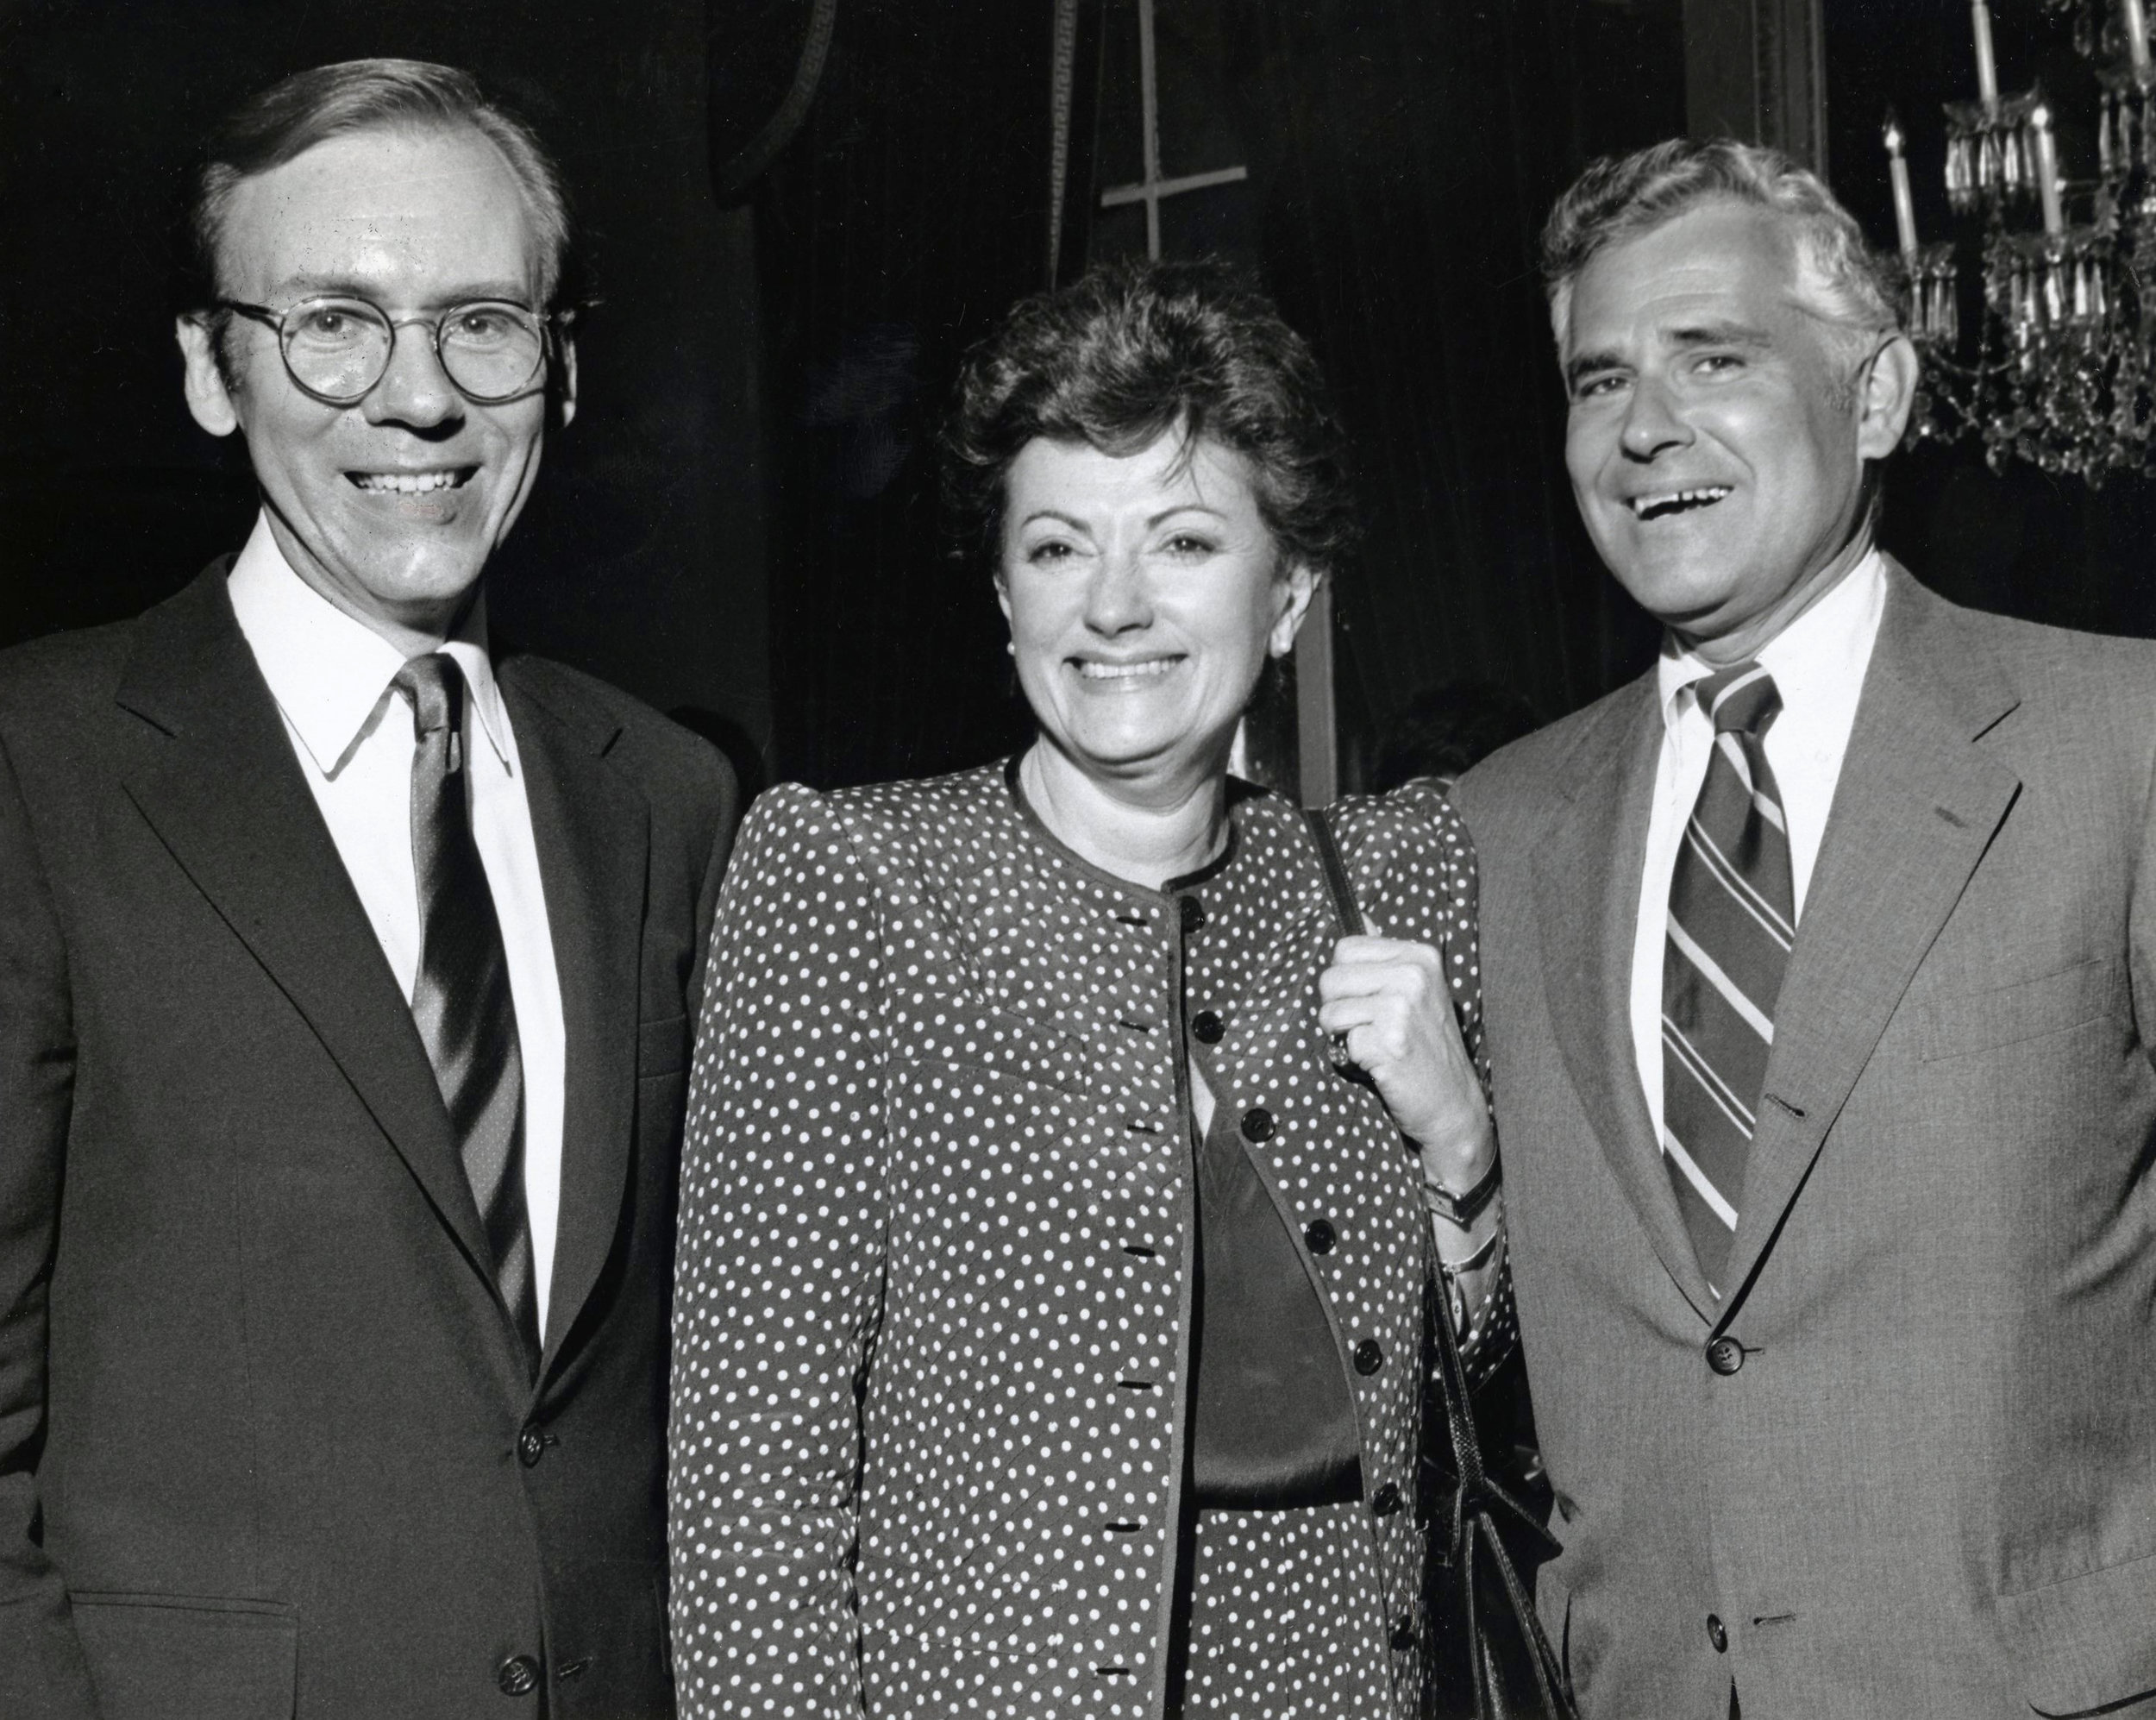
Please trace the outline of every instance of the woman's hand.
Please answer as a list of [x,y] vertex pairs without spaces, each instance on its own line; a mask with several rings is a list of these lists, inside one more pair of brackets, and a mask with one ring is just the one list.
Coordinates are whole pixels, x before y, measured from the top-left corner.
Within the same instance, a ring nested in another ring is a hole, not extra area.
[[1398,1127],[1420,1148],[1426,1176],[1457,1194],[1472,1187],[1488,1169],[1495,1150],[1481,1083],[1462,1040],[1438,951],[1426,945],[1372,935],[1344,938],[1335,946],[1333,963],[1319,976],[1320,1026],[1344,1039],[1348,1058],[1369,1075]]

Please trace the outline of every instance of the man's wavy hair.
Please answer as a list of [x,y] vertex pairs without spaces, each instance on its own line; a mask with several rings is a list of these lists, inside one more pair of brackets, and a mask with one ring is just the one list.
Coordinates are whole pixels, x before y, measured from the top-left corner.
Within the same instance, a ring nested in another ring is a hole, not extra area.
[[1626,155],[1595,160],[1558,201],[1542,235],[1542,265],[1561,363],[1568,342],[1572,292],[1579,275],[1595,257],[1614,244],[1644,235],[1706,203],[1729,199],[1767,210],[1781,220],[1793,248],[1800,298],[1820,322],[1852,386],[1856,370],[1883,338],[1902,330],[1898,287],[1858,226],[1818,177],[1776,150],[1728,140],[1674,139]]
[[225,314],[212,310],[220,296],[219,254],[230,203],[241,182],[276,169],[328,139],[364,130],[476,131],[499,149],[520,186],[540,252],[540,307],[557,304],[575,272],[574,236],[569,201],[558,166],[529,126],[486,95],[468,72],[445,66],[411,60],[374,58],[330,64],[293,73],[256,94],[228,116],[210,137],[191,174],[180,233],[177,312],[214,316],[221,360]]
[[1027,298],[965,356],[942,442],[943,494],[954,553],[997,560],[1008,471],[1020,451],[1035,438],[1088,445],[1114,455],[1139,452],[1169,432],[1181,435],[1186,459],[1203,441],[1240,455],[1247,464],[1260,513],[1288,563],[1300,562],[1322,578],[1338,570],[1351,549],[1356,526],[1344,436],[1314,357],[1269,302],[1219,262],[1118,262],[1097,267],[1070,286]]

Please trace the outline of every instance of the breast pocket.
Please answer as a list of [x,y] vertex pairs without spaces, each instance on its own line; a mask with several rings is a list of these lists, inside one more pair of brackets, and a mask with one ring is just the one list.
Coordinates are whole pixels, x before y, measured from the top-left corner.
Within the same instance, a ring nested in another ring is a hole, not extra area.
[[984,1071],[1071,1093],[1082,1091],[1087,1082],[1087,1061],[1082,1038],[1056,1025],[1004,1011],[943,1008],[916,1024],[912,1057]]
[[1919,1011],[1913,1040],[1919,1057],[1927,1061],[1937,1061],[1996,1049],[2083,1027],[2124,1008],[2125,977],[2122,965],[2115,959],[2097,958],[1998,989],[1928,999]]

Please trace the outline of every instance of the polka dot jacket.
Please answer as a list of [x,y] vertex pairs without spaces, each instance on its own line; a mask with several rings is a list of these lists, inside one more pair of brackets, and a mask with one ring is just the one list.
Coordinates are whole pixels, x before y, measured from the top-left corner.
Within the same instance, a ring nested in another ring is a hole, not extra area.
[[[1360,1428],[1363,1501],[1291,1511],[1198,1513],[1181,1712],[1414,1718],[1420,1711],[1423,1545],[1413,1503],[1426,1262],[1415,1163],[1374,1094],[1334,1070],[1317,1019],[1316,981],[1339,931],[1313,840],[1287,801],[1262,794],[1239,800],[1225,862],[1171,896],[1120,882],[1062,848],[996,768],[821,795],[793,785],[766,794],[746,824],[722,899],[688,1108],[674,1334],[670,1544],[674,1660],[684,1717],[1162,1716],[1169,1712],[1189,1359],[1193,1180],[1181,1024],[1204,1010],[1219,1017],[1218,1040],[1194,1044],[1321,1289]],[[1442,947],[1471,1049],[1481,1050],[1471,857],[1463,827],[1434,788],[1338,807],[1333,824],[1360,905],[1385,933]]]

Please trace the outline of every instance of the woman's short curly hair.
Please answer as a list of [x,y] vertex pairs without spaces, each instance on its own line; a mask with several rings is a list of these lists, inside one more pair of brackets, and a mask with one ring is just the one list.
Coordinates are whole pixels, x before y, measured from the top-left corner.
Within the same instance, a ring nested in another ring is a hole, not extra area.
[[1188,451],[1202,441],[1244,457],[1262,516],[1285,557],[1323,576],[1338,569],[1356,534],[1344,436],[1313,355],[1267,300],[1219,263],[1121,261],[1096,267],[1071,286],[1025,298],[965,357],[942,443],[944,497],[956,549],[995,560],[1009,470],[1022,449],[1037,438],[1087,444],[1114,455],[1139,452],[1166,433],[1180,433]]

